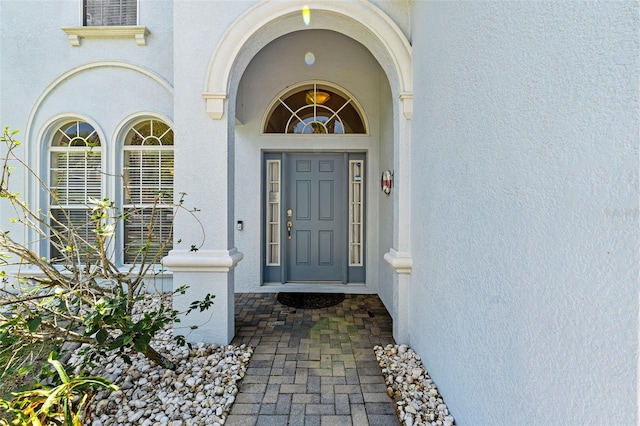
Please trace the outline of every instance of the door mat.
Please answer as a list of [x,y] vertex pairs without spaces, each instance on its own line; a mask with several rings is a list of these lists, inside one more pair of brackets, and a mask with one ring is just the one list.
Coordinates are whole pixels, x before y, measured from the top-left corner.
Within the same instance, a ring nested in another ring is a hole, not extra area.
[[302,309],[317,309],[324,308],[336,305],[345,300],[345,293],[310,293],[288,292],[280,292],[277,296],[277,301],[287,306]]

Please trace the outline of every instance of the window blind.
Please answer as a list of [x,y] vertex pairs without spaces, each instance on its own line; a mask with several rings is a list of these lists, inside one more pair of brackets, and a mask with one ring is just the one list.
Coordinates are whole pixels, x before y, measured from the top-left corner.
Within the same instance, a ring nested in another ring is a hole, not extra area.
[[84,253],[96,242],[96,235],[93,230],[95,225],[91,220],[91,207],[89,203],[91,198],[102,199],[102,186],[103,182],[101,144],[95,129],[88,123],[80,121],[65,123],[54,133],[50,149],[50,216],[51,237],[50,254],[52,259],[63,260],[67,246]]
[[125,246],[124,263],[129,264],[134,263],[141,258],[145,249],[150,260],[157,256],[166,256],[172,247],[172,234],[173,212],[172,207],[164,207],[158,206],[154,209],[150,208],[126,208],[125,213],[126,219],[124,223]]
[[137,25],[137,0],[84,0],[84,26],[132,26]]
[[[51,206],[51,248],[50,253],[51,259],[59,261],[65,258],[64,252],[69,245],[74,250],[84,254],[89,247],[95,245],[97,240],[94,223],[91,220],[91,210],[84,208],[67,208],[63,209],[57,206]],[[72,236],[79,239],[72,239]]]
[[101,169],[101,156],[99,150],[88,151],[82,148],[78,149],[70,148],[69,151],[57,152],[52,152],[51,182],[52,198],[51,205],[69,206],[67,205],[87,204],[90,197],[101,199],[102,174]]
[[126,138],[123,155],[123,205],[126,217],[124,229],[124,264],[136,263],[145,249],[150,258],[167,254],[172,247],[173,199],[173,173],[174,167],[173,130],[166,124],[157,120],[146,120],[134,126],[129,132]]

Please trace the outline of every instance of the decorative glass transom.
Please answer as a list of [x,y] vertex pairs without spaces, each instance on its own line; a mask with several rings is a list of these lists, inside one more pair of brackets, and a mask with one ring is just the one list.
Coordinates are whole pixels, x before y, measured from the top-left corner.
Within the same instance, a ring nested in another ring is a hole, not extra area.
[[362,134],[366,133],[364,121],[352,98],[337,92],[333,87],[313,83],[299,87],[296,92],[280,97],[271,111],[264,130],[265,133],[307,134]]

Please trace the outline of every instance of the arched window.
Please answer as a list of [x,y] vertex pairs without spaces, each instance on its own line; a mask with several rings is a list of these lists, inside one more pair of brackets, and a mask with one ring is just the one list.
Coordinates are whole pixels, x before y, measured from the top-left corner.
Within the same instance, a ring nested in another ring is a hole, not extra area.
[[[51,232],[50,255],[52,259],[60,260],[67,245],[72,243],[78,245],[89,245],[95,242],[95,234],[92,230],[90,219],[91,215],[90,198],[102,199],[102,162],[101,141],[93,126],[83,121],[75,121],[66,123],[58,128],[53,135],[50,146],[50,188]],[[68,232],[72,227],[84,241],[70,242]]]
[[123,207],[126,218],[124,229],[124,263],[136,263],[145,250],[150,257],[157,256],[159,249],[164,256],[171,249],[173,216],[173,175],[174,171],[173,130],[164,122],[154,119],[147,119],[134,125],[125,136],[123,151]]
[[264,133],[309,134],[362,134],[366,133],[365,123],[357,106],[352,98],[336,89],[327,85],[313,83],[300,86],[292,92],[278,98],[270,112],[264,128]]

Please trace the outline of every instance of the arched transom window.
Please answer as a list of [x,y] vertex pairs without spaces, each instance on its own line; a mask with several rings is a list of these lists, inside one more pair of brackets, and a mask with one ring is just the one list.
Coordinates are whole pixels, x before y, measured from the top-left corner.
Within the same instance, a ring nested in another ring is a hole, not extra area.
[[270,112],[264,128],[264,133],[307,134],[362,134],[366,133],[365,123],[353,98],[328,85],[312,83],[297,87],[294,91],[278,98]]

